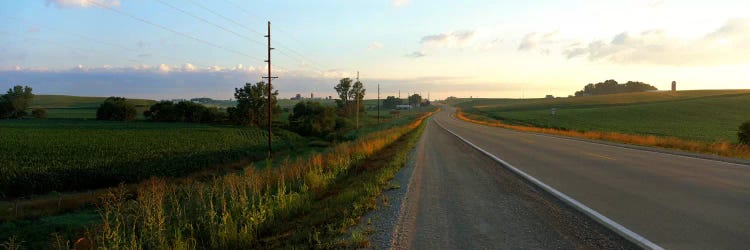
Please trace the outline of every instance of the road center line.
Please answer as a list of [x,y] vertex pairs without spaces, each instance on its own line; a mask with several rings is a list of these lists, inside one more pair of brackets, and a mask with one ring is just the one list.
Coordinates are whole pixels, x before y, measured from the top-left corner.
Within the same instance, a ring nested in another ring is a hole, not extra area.
[[586,152],[582,152],[583,154],[599,158],[610,160],[616,160],[616,159],[609,157],[593,153]]

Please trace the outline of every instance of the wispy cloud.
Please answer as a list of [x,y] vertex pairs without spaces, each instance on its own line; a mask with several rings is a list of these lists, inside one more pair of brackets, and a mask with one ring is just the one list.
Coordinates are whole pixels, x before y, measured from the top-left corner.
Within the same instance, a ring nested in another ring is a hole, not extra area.
[[378,42],[374,42],[370,44],[367,48],[367,50],[376,50],[384,48],[382,47],[384,46],[380,43]]
[[616,63],[627,64],[643,63],[669,65],[714,65],[744,63],[750,62],[750,19],[730,19],[723,26],[698,38],[690,39],[675,37],[663,30],[651,30],[638,33],[623,32],[612,38],[609,42],[600,40],[582,44],[572,45],[563,51],[563,55],[570,59],[585,56],[591,61],[604,60]]
[[414,58],[418,58],[426,56],[426,54],[420,51],[415,51],[411,53],[410,53],[404,56],[407,57]]
[[[98,4],[110,7],[117,7],[121,5],[120,0],[49,0],[45,0],[47,6],[53,5],[59,8],[81,8],[96,7]],[[93,4],[92,1],[96,1]]]
[[518,48],[519,51],[531,51],[538,50],[542,52],[548,53],[550,51],[544,46],[551,44],[559,42],[559,31],[553,31],[546,33],[532,32],[524,36],[521,43]]
[[461,31],[457,31],[446,33],[436,34],[424,36],[420,39],[420,44],[427,46],[438,48],[455,47],[464,47],[470,43],[475,36],[475,30],[463,30]]
[[404,6],[410,3],[410,0],[393,0],[392,2],[393,6],[397,8],[400,7]]

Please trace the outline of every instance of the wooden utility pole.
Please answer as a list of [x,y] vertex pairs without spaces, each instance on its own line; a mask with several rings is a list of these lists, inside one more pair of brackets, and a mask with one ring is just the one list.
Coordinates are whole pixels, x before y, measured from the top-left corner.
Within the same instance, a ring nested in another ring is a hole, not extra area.
[[379,124],[380,122],[380,88],[378,83],[377,103],[377,113],[378,111],[377,116],[378,117],[377,120]]
[[270,158],[272,154],[272,83],[272,79],[277,78],[272,76],[271,63],[271,52],[274,48],[271,47],[271,24],[269,20],[268,22],[267,35],[263,36],[267,38],[267,60],[264,62],[267,62],[268,76],[263,78],[268,78],[268,153],[269,153],[268,157]]

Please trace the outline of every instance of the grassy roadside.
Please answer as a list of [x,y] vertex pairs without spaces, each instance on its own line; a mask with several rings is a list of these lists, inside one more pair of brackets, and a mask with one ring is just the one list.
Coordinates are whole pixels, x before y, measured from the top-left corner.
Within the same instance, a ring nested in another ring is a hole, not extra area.
[[726,141],[713,143],[685,140],[673,137],[666,137],[647,135],[637,135],[612,132],[590,131],[585,132],[528,126],[507,124],[487,117],[474,114],[464,113],[460,108],[456,108],[456,117],[462,120],[478,124],[490,126],[499,127],[521,131],[543,133],[573,137],[588,139],[600,140],[644,146],[659,147],[699,153],[703,153],[729,157],[750,159],[750,146],[735,144]]
[[[177,182],[163,179],[152,179],[138,186],[134,194],[123,188],[106,193],[98,215],[104,223],[99,226],[91,226],[87,233],[80,237],[57,238],[54,242],[59,244],[35,247],[40,248],[67,248],[74,246],[94,245],[106,248],[229,248],[253,246],[260,247],[271,244],[278,227],[289,225],[288,221],[318,210],[315,206],[321,200],[331,201],[328,197],[341,197],[332,193],[350,194],[349,190],[329,191],[352,173],[358,173],[357,166],[379,156],[398,141],[418,127],[424,116],[407,125],[371,133],[357,140],[340,144],[325,152],[317,153],[295,160],[285,160],[276,168],[258,168],[250,166],[238,173],[216,176],[204,180],[188,179]],[[21,242],[28,239],[18,237],[14,242]],[[351,203],[340,203],[349,207]]]
[[272,229],[268,237],[263,239],[264,247],[279,248],[360,248],[369,246],[369,242],[361,232],[352,232],[352,235],[346,235],[350,227],[355,226],[361,217],[370,210],[376,209],[378,196],[388,187],[389,182],[406,163],[409,151],[414,147],[426,125],[422,123],[415,129],[381,150],[375,155],[352,167],[348,174],[337,179],[327,191],[318,193],[310,211],[299,216],[287,224]]

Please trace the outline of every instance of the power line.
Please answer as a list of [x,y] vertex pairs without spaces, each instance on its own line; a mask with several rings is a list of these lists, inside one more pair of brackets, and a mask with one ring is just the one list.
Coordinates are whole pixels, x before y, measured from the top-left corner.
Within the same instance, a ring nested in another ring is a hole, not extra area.
[[[34,37],[27,37],[26,40],[36,41],[41,42],[43,42],[56,45],[78,53],[85,54],[91,54],[91,51],[92,52],[90,48],[83,48],[71,46],[60,42],[59,41],[43,39]],[[141,63],[143,62],[133,59],[129,58],[125,56],[118,55],[114,57],[121,57],[121,58],[131,62],[137,63]]]
[[259,58],[230,48],[207,41],[185,33],[169,28],[165,26],[154,23],[147,20],[130,14],[100,3],[93,0],[85,0],[93,4],[119,14],[139,21],[150,25],[170,32],[193,40],[204,44],[224,50],[228,52],[247,57],[256,60],[263,60]]
[[[51,30],[68,36],[75,37],[79,39],[101,44],[127,51],[135,53],[141,53],[142,51],[123,45],[107,41],[100,40],[78,33],[60,30],[60,29],[48,26],[42,25],[37,24],[39,23],[32,23],[26,20],[20,18],[14,17],[8,17],[4,17],[9,20],[15,21],[21,23],[25,23],[29,25]],[[184,58],[180,58],[174,57],[170,55],[160,55],[160,57],[164,57],[170,59],[180,61],[185,61],[197,66],[208,68],[210,66],[198,63],[190,62],[193,60],[188,60]],[[142,63],[142,62],[129,59],[128,60],[133,62]]]
[[[259,35],[264,35],[259,32],[245,25],[207,7],[195,1],[189,0],[193,4],[213,14],[246,30],[255,33]],[[247,39],[257,43],[261,43],[251,39],[232,31],[228,31],[228,30],[215,24],[213,25],[239,36]],[[198,19],[203,20],[208,23],[209,22],[204,19],[188,13],[177,8],[173,6],[169,6],[176,9],[186,14],[188,14]],[[281,50],[282,53],[290,57],[293,57]],[[283,47],[283,45],[277,41],[276,43]],[[288,48],[290,51],[292,50]],[[166,3],[161,2],[164,4]]]
[[257,35],[264,36],[262,33],[248,27],[243,24],[236,21],[219,13],[208,8],[203,5],[196,2],[197,1],[189,0],[190,2],[199,7],[211,13],[224,19],[234,24],[244,28],[247,30],[257,34]]
[[[200,21],[230,33],[249,41],[265,46],[263,43],[246,36],[215,23],[208,20],[197,15],[184,10],[171,4],[165,2],[161,0],[155,0],[158,2],[166,6],[171,8],[184,14],[192,17]],[[190,1],[194,4],[216,15],[229,20],[234,23],[239,25],[239,26],[259,34],[259,32],[253,30],[238,22],[232,20],[227,17],[209,9],[208,8],[193,1]]]
[[164,5],[196,19],[205,23],[213,26],[220,29],[233,34],[237,36],[245,39],[252,42],[256,43],[260,45],[264,45],[262,42],[258,41],[246,36],[231,30],[224,27],[215,23],[209,21],[196,15],[179,8],[175,6],[165,2],[161,0],[155,0],[158,2]]
[[[288,46],[283,43],[276,41],[275,43],[280,47],[282,47],[286,49],[300,57],[303,61],[307,61],[312,64],[316,64],[318,66],[314,66],[317,70],[324,71],[325,66],[312,60]],[[234,2],[227,0],[225,1],[239,10],[249,17],[258,19],[256,14],[252,13],[240,5]],[[235,21],[230,21],[250,31],[259,34],[261,33],[250,28]],[[278,51],[286,55],[292,57],[283,50]],[[291,38],[296,40],[296,38],[290,36]],[[278,27],[275,29],[279,29]],[[282,32],[285,33],[287,32]]]

